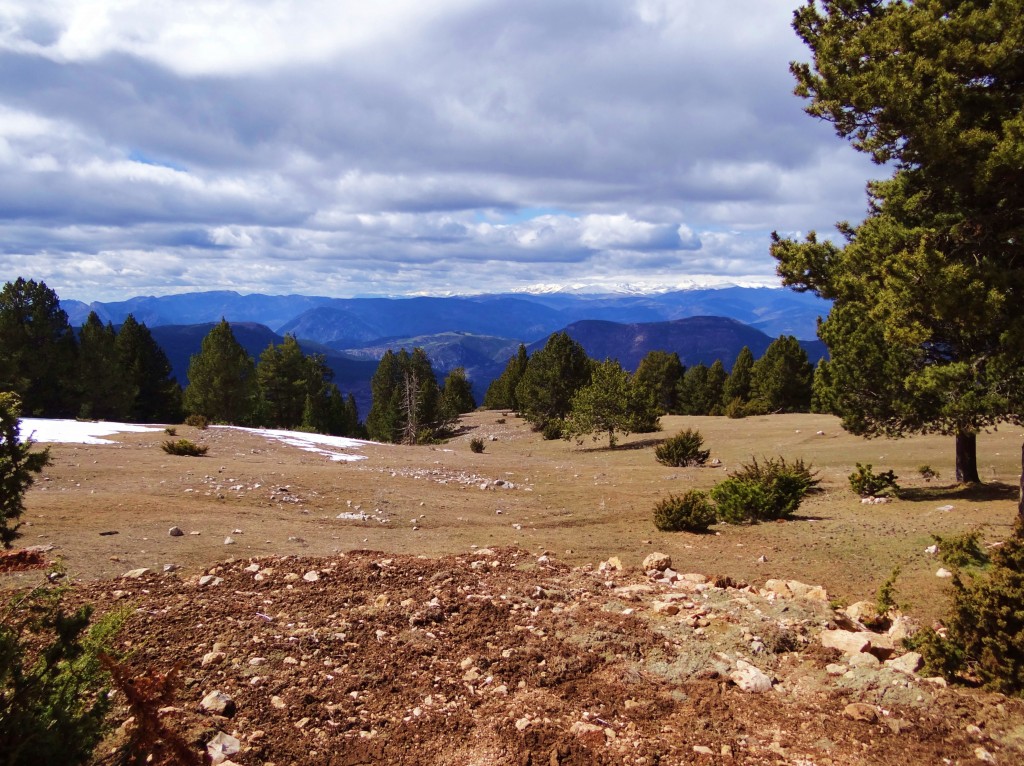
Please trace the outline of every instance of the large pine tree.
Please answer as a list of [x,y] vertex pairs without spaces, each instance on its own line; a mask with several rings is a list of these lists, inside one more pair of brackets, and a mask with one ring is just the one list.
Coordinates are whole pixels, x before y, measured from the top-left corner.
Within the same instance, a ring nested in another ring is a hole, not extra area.
[[129,418],[136,391],[129,377],[117,348],[117,335],[111,323],[103,324],[94,310],[88,316],[79,333],[78,360],[78,387],[80,400],[79,417],[113,420],[123,420]]
[[130,313],[117,331],[116,346],[124,373],[135,394],[128,415],[135,422],[154,422],[173,423],[181,420],[182,391],[173,375],[172,365],[146,325],[137,321]]
[[204,416],[212,421],[233,424],[243,424],[249,421],[255,404],[256,385],[255,366],[253,360],[236,339],[227,321],[223,319],[203,339],[200,351],[191,357],[189,369],[189,383],[184,393],[184,406],[187,412]]

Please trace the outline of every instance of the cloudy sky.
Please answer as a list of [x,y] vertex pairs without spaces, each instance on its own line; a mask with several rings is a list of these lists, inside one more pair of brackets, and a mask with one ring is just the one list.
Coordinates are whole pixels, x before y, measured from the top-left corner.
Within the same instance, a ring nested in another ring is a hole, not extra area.
[[864,215],[864,181],[879,171],[803,111],[786,64],[808,55],[788,25],[797,0],[113,0],[0,0],[0,279],[41,278],[63,298],[104,300],[205,289],[343,296],[494,292],[548,284],[661,286],[775,282],[769,232],[831,231],[833,222]]

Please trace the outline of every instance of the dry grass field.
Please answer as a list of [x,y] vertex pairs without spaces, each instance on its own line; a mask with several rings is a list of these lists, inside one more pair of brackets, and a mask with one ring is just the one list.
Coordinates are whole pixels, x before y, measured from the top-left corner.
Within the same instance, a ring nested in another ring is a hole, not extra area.
[[[481,411],[464,417],[460,434],[447,443],[424,448],[369,444],[355,451],[365,460],[340,462],[236,429],[178,427],[178,434],[210,447],[206,458],[171,457],[159,449],[164,433],[124,433],[109,437],[110,445],[52,444],[53,465],[28,493],[22,544],[53,544],[74,579],[112,577],[131,569],[175,564],[192,573],[223,559],[286,554],[324,555],[361,548],[431,556],[470,552],[474,546],[518,546],[532,552],[552,551],[571,564],[595,564],[616,554],[628,566],[636,566],[654,549],[671,555],[679,568],[753,581],[776,577],[821,584],[839,602],[873,598],[879,584],[899,565],[898,596],[909,611],[929,621],[942,610],[945,583],[934,575],[940,563],[924,552],[933,534],[950,535],[982,526],[987,542],[1005,538],[1015,518],[1022,428],[1008,427],[979,436],[978,451],[984,486],[966,489],[953,485],[953,438],[938,436],[866,440],[846,434],[831,416],[801,414],[740,419],[665,417],[662,433],[627,436],[614,451],[597,442],[544,441],[515,416]],[[822,491],[805,500],[797,520],[748,526],[716,525],[709,535],[657,532],[652,521],[652,505],[664,495],[712,486],[750,456],[802,457],[819,471]],[[720,467],[670,469],[657,463],[652,452],[657,441],[688,427],[699,428]],[[846,480],[857,462],[894,470],[906,491],[901,499],[882,505],[863,505]],[[916,471],[924,463],[939,471],[939,477],[926,483]],[[472,437],[485,439],[485,452],[475,455],[468,446]],[[6,577],[9,586],[33,577],[26,574]],[[168,537],[170,526],[182,527],[184,537]]]

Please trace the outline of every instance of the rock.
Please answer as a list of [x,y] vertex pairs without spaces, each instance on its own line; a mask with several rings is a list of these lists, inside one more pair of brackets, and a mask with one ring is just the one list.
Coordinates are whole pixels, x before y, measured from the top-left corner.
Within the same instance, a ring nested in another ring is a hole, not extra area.
[[148,568],[138,568],[124,573],[121,577],[124,579],[138,579],[149,573],[151,570]]
[[643,595],[649,594],[654,592],[654,587],[647,584],[632,584],[617,588],[613,591],[614,595],[624,600],[634,602],[641,601]]
[[995,757],[993,754],[983,747],[980,746],[975,749],[974,754],[976,759],[985,763],[996,763]]
[[827,674],[831,676],[839,676],[844,675],[847,671],[847,666],[835,663],[828,663],[825,669]]
[[670,568],[672,564],[672,560],[670,556],[659,552],[653,552],[645,557],[643,561],[642,567],[645,572],[655,570],[660,572]]
[[207,752],[210,757],[211,763],[215,765],[225,763],[228,756],[234,755],[239,752],[241,745],[240,741],[236,738],[223,732],[218,732],[206,745]]
[[198,582],[199,586],[217,586],[224,582],[222,578],[211,575],[204,575],[199,578]]
[[210,691],[200,702],[200,708],[206,712],[230,718],[236,713],[236,705],[232,698],[226,694],[218,690]]
[[884,663],[887,667],[900,672],[913,675],[923,666],[923,658],[918,652],[908,652],[900,656],[888,660]]
[[694,753],[705,755],[714,755],[714,751],[709,747],[701,745],[695,745],[692,749]]
[[531,724],[530,718],[526,717],[520,717],[515,723],[515,727],[518,731],[522,732],[526,730]]
[[881,667],[881,662],[878,657],[868,652],[862,652],[851,657],[849,661],[849,665],[854,668],[876,669]]
[[867,626],[876,626],[882,621],[883,617],[879,614],[876,603],[868,601],[859,601],[849,606],[844,610],[844,614],[852,620],[863,624]]
[[163,566],[163,572],[168,573],[176,571],[180,568],[179,565],[172,563],[168,563]]
[[201,662],[203,667],[223,662],[227,655],[222,651],[211,651],[204,655]]
[[827,648],[835,648],[851,656],[868,650],[871,644],[868,634],[861,632],[856,633],[842,630],[824,630],[820,635],[821,644]]
[[941,578],[953,578],[953,573],[945,568],[940,568],[936,571],[935,576]]
[[317,582],[320,578],[318,571],[313,570],[305,573],[302,578],[304,581],[311,582]]
[[619,557],[614,556],[600,563],[598,569],[599,572],[619,571],[623,571],[623,566]]
[[893,621],[887,633],[894,643],[898,643],[917,632],[917,625],[909,618],[900,614]]
[[235,540],[232,537],[228,536],[224,538],[224,545],[231,545],[235,544]]
[[179,537],[184,536],[184,531],[180,527],[176,526],[171,526],[168,531],[168,535],[171,537]]
[[570,734],[589,747],[602,747],[605,743],[605,731],[603,727],[583,721],[576,721],[570,728]]
[[878,719],[878,711],[874,706],[864,703],[851,703],[846,706],[843,712],[846,717],[852,720],[870,723],[875,723]]
[[744,660],[738,660],[735,670],[730,673],[730,678],[742,691],[750,693],[763,693],[772,690],[772,679],[762,671]]
[[272,706],[277,709],[282,709],[286,708],[286,704],[280,696],[275,695],[270,698],[270,702]]
[[680,611],[680,607],[677,603],[662,601],[655,601],[652,606],[654,612],[658,614],[677,615]]

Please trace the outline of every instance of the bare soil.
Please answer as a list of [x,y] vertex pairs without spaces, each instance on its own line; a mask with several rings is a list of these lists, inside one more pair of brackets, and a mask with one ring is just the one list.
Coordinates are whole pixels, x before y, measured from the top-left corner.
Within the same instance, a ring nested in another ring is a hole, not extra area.
[[[824,586],[833,602],[872,600],[879,585],[898,565],[897,599],[920,624],[940,617],[946,596],[936,560],[924,553],[933,533],[946,535],[981,526],[987,543],[1006,537],[1015,518],[1020,428],[1003,429],[978,439],[985,486],[971,490],[951,486],[952,439],[937,437],[867,442],[842,433],[834,418],[810,415],[755,418],[665,418],[663,434],[633,435],[618,450],[543,441],[515,417],[490,412],[468,415],[461,434],[444,446],[411,448],[367,444],[364,461],[343,463],[229,428],[177,432],[211,448],[206,458],[172,458],[158,448],[165,434],[120,434],[108,446],[52,445],[54,464],[29,493],[21,543],[55,546],[74,584],[69,597],[133,614],[116,640],[133,672],[179,670],[178,702],[164,717],[199,752],[218,730],[238,737],[238,764],[590,764],[756,763],[825,764],[1020,762],[1024,759],[1024,707],[1020,701],[964,688],[946,689],[925,678],[851,660],[821,645],[819,633],[844,621],[827,600],[781,596],[763,586],[771,577]],[[716,526],[709,535],[667,534],[653,528],[651,507],[664,494],[711,486],[750,455],[803,457],[819,468],[824,490],[804,503],[799,520],[746,527]],[[722,467],[675,469],[656,464],[653,443],[689,425],[699,428]],[[845,480],[857,461],[895,470],[908,491],[900,501],[866,507],[850,492]],[[675,571],[708,575],[709,583],[653,581],[639,566],[655,550],[671,555]],[[745,661],[774,679],[771,692],[745,693],[733,678]],[[197,703],[214,688],[233,697],[238,711],[230,718],[201,713]],[[39,570],[3,573],[4,587],[25,587],[43,580]],[[98,761],[112,763],[130,723],[106,743]],[[925,462],[941,474],[930,483],[913,476]],[[486,439],[483,455],[468,450],[473,436]],[[121,576],[138,567],[152,570],[134,579]],[[615,555],[625,568],[598,567]]]

